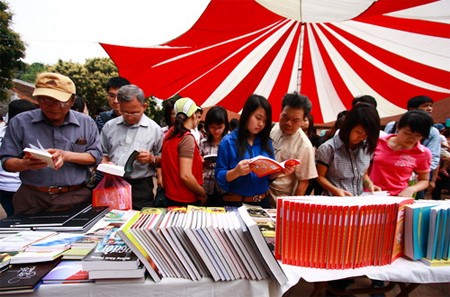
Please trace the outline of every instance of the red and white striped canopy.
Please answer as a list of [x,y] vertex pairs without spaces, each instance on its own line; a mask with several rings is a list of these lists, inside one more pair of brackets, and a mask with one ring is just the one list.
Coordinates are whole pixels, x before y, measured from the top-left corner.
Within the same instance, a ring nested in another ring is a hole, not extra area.
[[[248,96],[254,92],[264,96],[271,102],[275,122],[281,110],[281,100],[284,94],[296,90],[310,98],[316,123],[334,121],[338,112],[350,108],[352,99],[356,96],[370,94],[377,99],[380,116],[385,117],[402,113],[409,98],[418,95],[427,95],[437,101],[450,96],[450,0],[380,0],[375,2],[370,0],[357,1],[333,0],[211,0],[203,14],[189,31],[177,38],[164,44],[148,48],[141,48],[101,44],[118,68],[120,74],[141,87],[147,95],[165,99],[177,94],[190,97],[203,106],[220,105],[232,111],[239,112]],[[148,30],[161,30],[155,26]]]

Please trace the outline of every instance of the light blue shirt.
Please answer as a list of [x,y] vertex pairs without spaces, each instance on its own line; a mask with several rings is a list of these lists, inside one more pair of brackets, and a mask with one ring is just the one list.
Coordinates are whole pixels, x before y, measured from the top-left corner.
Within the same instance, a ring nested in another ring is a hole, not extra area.
[[[163,137],[163,133],[161,127],[145,115],[142,116],[139,122],[131,126],[125,123],[122,116],[112,119],[105,124],[101,133],[101,145],[103,156],[108,157],[111,162],[117,165],[124,166],[128,158],[134,150],[146,149],[156,156],[160,156],[162,147]],[[133,170],[129,178],[134,179],[152,176],[156,175],[156,168],[147,163],[145,164],[138,161],[133,162]]]

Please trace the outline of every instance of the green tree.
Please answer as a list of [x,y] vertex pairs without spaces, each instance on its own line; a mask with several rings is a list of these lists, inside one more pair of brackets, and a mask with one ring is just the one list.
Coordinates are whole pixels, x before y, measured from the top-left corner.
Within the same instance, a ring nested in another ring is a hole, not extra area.
[[23,69],[25,64],[21,60],[25,55],[25,46],[19,35],[9,28],[12,20],[12,15],[9,11],[9,8],[5,2],[0,1],[0,100],[6,100],[8,90],[12,88],[12,80],[18,71]]
[[48,66],[42,63],[33,63],[30,65],[25,63],[25,67],[23,72],[19,75],[19,79],[31,83],[35,83],[36,77],[39,73],[47,71],[48,67]]
[[85,100],[91,115],[95,115],[99,107],[107,107],[105,85],[109,78],[117,75],[117,69],[110,58],[93,58],[91,59],[86,59],[85,64],[75,63],[70,61],[68,62],[60,60],[54,65],[49,67],[49,71],[54,71],[70,77],[75,83],[78,95],[82,96]]

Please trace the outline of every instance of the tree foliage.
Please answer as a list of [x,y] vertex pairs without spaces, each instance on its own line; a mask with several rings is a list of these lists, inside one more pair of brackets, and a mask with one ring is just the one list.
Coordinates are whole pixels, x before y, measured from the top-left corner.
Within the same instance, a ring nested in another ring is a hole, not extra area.
[[5,2],[0,1],[0,100],[5,100],[7,97],[7,92],[12,86],[12,80],[16,75],[18,71],[24,69],[24,64],[21,60],[25,55],[25,46],[19,35],[10,28],[12,18],[12,14],[9,12],[9,8]]
[[34,83],[38,74],[42,72],[43,72],[47,71],[48,67],[48,66],[42,63],[32,63],[31,65],[27,64],[25,64],[24,71],[20,74],[18,78],[29,83]]
[[[55,65],[47,67],[47,71],[52,71],[60,73],[69,77],[74,81],[78,95],[84,98],[90,112],[90,116],[95,116],[99,108],[102,107],[109,108],[107,104],[105,87],[107,82],[111,77],[118,76],[117,68],[110,58],[93,58],[88,60],[83,64],[59,60]],[[146,114],[160,124],[162,117],[162,112],[157,103],[156,99],[148,98],[148,107],[146,111]]]

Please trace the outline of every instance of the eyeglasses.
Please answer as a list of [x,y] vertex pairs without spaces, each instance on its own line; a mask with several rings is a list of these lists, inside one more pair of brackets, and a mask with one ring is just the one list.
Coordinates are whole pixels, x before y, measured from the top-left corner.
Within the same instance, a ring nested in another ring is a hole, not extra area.
[[70,100],[66,102],[62,102],[57,100],[46,97],[38,97],[39,104],[50,105],[58,105],[61,107],[67,107],[71,106],[71,104]]
[[121,114],[124,116],[136,117],[140,115],[142,113],[140,112],[132,112],[134,113],[124,112],[122,110]]

